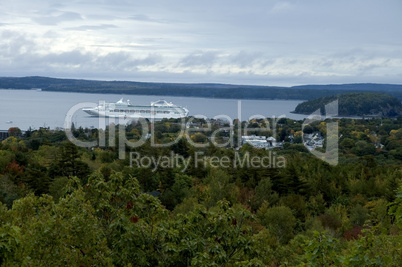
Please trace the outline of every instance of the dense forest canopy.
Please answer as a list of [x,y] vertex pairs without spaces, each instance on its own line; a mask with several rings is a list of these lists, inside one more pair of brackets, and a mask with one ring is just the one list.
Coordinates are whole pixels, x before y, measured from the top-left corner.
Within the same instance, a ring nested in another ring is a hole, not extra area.
[[201,83],[195,84],[173,83],[161,83],[141,82],[119,81],[100,81],[88,80],[66,79],[60,79],[44,77],[23,77],[19,78],[9,77],[0,77],[0,88],[7,89],[23,89],[40,88],[45,91],[79,92],[92,93],[125,94],[150,95],[183,96],[215,98],[250,99],[289,99],[306,100],[320,97],[349,92],[359,92],[364,91],[386,93],[402,100],[402,85],[384,84],[355,84],[333,85],[308,85],[288,87],[219,84]]
[[324,97],[311,100],[298,104],[295,109],[295,113],[304,114],[311,114],[320,108],[321,114],[325,114],[324,109],[327,104],[338,99],[338,116],[368,116],[389,117],[393,117],[402,115],[402,106],[401,101],[396,98],[386,94],[366,92],[362,92],[360,93],[349,93]]
[[[209,129],[203,119],[192,121],[197,125],[190,134],[167,146],[154,148],[150,138],[141,147],[125,147],[126,154],[134,152],[144,157],[167,158],[174,154],[192,162],[186,170],[172,166],[163,167],[130,165],[130,156],[119,160],[118,137],[110,130],[72,128],[73,136],[83,141],[98,140],[100,135],[108,136],[106,146],[86,148],[78,147],[68,141],[64,131],[47,129],[29,130],[24,135],[17,129],[10,129],[8,138],[0,142],[0,266],[267,266],[398,266],[402,259],[402,116],[395,119],[372,119],[368,120],[338,119],[314,122],[303,128],[302,122],[284,118],[277,121],[277,131],[266,130],[268,121],[257,119],[247,122],[234,121],[234,135],[238,136],[247,126],[252,134],[271,136],[284,143],[283,147],[271,150],[257,149],[245,143],[239,150],[232,147],[218,147],[211,142],[211,134],[216,133],[215,142],[224,142],[231,133],[227,131],[215,131],[226,126],[216,123]],[[333,166],[313,156],[302,143],[305,134],[318,133],[326,136],[326,123],[337,122],[339,126],[339,165]],[[234,159],[238,156],[254,158],[273,156],[286,158],[286,165],[281,167],[254,167],[229,164],[225,167],[216,167],[212,159],[216,157]],[[153,124],[155,143],[167,144],[179,136],[178,120],[164,120]],[[124,127],[126,138],[132,141],[139,140],[143,130],[139,122],[134,122]],[[194,162],[195,153],[200,153],[208,160],[197,166]],[[195,147],[193,143],[209,145],[202,148]]]

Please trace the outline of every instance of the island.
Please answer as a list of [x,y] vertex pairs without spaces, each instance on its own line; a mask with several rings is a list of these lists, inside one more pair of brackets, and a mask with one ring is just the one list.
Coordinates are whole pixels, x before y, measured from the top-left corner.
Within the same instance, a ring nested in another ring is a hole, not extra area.
[[296,106],[294,113],[299,114],[311,114],[320,108],[321,114],[324,114],[325,105],[333,101],[338,100],[338,116],[382,117],[394,117],[402,115],[402,106],[401,101],[394,97],[384,93],[362,92],[357,93],[347,93],[317,98],[303,102]]

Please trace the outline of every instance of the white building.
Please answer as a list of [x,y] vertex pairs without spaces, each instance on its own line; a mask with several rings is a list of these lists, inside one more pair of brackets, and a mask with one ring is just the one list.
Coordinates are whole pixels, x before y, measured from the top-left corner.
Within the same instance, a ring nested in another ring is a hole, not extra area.
[[277,142],[275,138],[273,137],[269,137],[252,135],[250,136],[242,136],[242,145],[247,143],[254,147],[258,148],[271,149],[269,148],[279,147],[283,144],[282,143]]

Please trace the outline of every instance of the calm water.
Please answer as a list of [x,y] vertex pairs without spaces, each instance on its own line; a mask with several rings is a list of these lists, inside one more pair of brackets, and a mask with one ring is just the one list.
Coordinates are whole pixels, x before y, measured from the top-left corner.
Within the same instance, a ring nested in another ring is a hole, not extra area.
[[[37,129],[40,127],[60,128],[64,127],[64,123],[67,112],[75,105],[84,102],[92,102],[97,103],[103,100],[107,102],[116,102],[121,98],[130,99],[132,104],[148,104],[159,99],[164,99],[178,105],[187,107],[190,111],[189,115],[193,116],[202,115],[211,118],[218,115],[226,115],[233,119],[239,118],[238,113],[244,121],[255,115],[260,115],[271,118],[273,116],[277,117],[284,115],[289,118],[301,120],[305,118],[305,115],[290,114],[301,101],[297,100],[241,100],[239,109],[239,101],[232,99],[212,99],[188,97],[167,97],[140,95],[98,94],[74,93],[50,92],[27,90],[0,90],[0,130],[6,130],[12,127],[18,127],[23,130],[27,130],[28,128]],[[72,120],[76,126],[89,127],[99,127],[98,118],[90,116],[80,110],[73,114]]]

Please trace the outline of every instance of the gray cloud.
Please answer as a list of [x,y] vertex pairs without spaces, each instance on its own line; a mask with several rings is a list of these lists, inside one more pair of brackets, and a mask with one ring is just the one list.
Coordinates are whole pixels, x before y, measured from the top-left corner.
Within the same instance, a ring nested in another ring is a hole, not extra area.
[[12,58],[21,56],[22,54],[29,53],[29,51],[35,51],[37,48],[37,44],[32,40],[28,38],[23,34],[13,31],[7,30],[2,32],[1,31],[0,40],[3,40],[3,42],[0,42],[0,54],[5,58],[6,58],[12,62]]
[[186,56],[182,59],[180,60],[179,65],[187,67],[196,66],[210,66],[215,63],[217,59],[218,53],[213,51],[196,51]]
[[140,21],[155,22],[160,22],[159,20],[151,18],[148,16],[144,14],[139,14],[129,17],[129,19],[134,20]]
[[147,57],[139,58],[133,57],[130,53],[124,52],[117,52],[113,53],[110,53],[106,55],[102,56],[95,56],[92,67],[107,69],[117,71],[129,72],[135,70],[137,71],[139,67],[144,66],[151,66],[159,63],[163,60],[160,55],[152,54],[145,56]]
[[[82,49],[75,49],[64,52],[52,52],[44,53],[40,52],[42,47],[24,35],[9,31],[5,31],[0,36],[2,40],[7,39],[8,43],[0,42],[0,66],[7,66],[7,70],[18,70],[21,72],[31,69],[35,72],[39,70],[43,74],[48,69],[59,73],[80,72],[90,73],[91,71],[100,73],[105,71],[111,73],[119,73],[117,72],[129,73],[133,71],[138,71],[140,67],[146,67],[159,64],[163,62],[163,58],[160,54],[153,53],[138,57],[137,55],[127,52],[112,52],[104,54],[100,54],[93,52],[89,52]],[[0,68],[1,73],[6,70]]]
[[82,31],[95,30],[100,30],[114,28],[118,28],[118,26],[111,24],[103,24],[99,25],[82,25],[77,27],[73,27],[67,28],[65,29],[72,30]]
[[47,75],[54,74],[72,77],[105,78],[115,79],[127,77],[145,80],[200,82],[198,81],[278,85],[283,84],[352,82],[393,82],[402,83],[402,37],[400,33],[402,3],[398,0],[390,0],[386,5],[381,1],[357,1],[341,0],[334,2],[313,0],[303,1],[256,0],[252,3],[227,0],[217,1],[207,0],[198,2],[181,0],[166,1],[162,0],[140,1],[110,0],[97,1],[93,0],[66,2],[56,5],[50,0],[36,2],[21,0],[11,5],[9,1],[0,3],[2,18],[0,26],[0,75]]
[[259,61],[263,61],[261,62],[264,66],[270,62],[268,59],[264,59],[265,55],[261,52],[252,52],[252,53],[244,51],[240,51],[240,52],[236,54],[229,57],[229,63],[236,65],[242,68],[249,67],[247,66],[252,66],[258,62]]
[[177,23],[181,23],[181,21],[176,18],[172,18],[168,19],[164,18],[159,18],[151,17],[145,14],[137,14],[127,18],[130,20],[142,22],[156,23],[163,24]]
[[116,20],[121,19],[120,17],[111,15],[95,14],[88,14],[85,16],[88,20],[103,21],[112,21]]
[[72,50],[72,51],[60,53],[50,53],[46,55],[42,56],[43,55],[34,54],[30,55],[38,62],[41,62],[41,65],[47,64],[54,65],[65,66],[63,67],[70,66],[76,66],[85,65],[91,63],[94,59],[94,55],[90,53],[86,53],[79,50]]
[[78,20],[82,20],[82,16],[80,14],[73,12],[63,12],[62,14],[54,16],[40,16],[32,18],[33,21],[39,24],[44,25],[56,25],[63,22],[73,21]]

